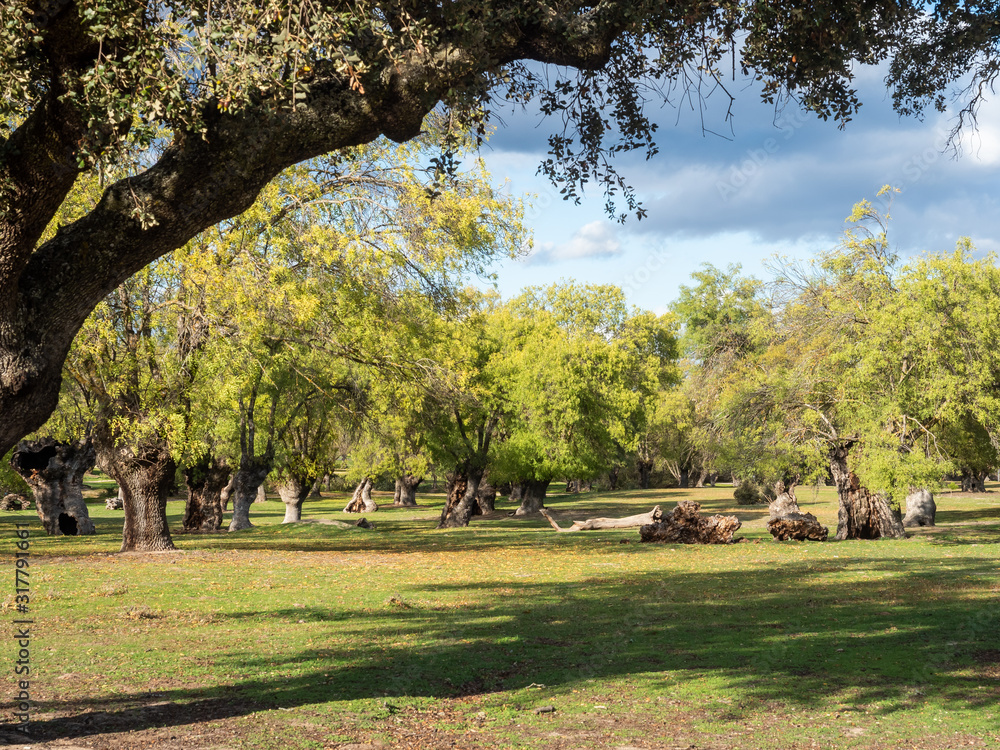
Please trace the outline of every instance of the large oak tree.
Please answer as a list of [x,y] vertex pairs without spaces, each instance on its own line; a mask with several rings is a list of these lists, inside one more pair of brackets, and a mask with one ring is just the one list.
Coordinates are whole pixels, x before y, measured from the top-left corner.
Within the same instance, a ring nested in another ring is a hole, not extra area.
[[[821,116],[847,121],[859,102],[850,86],[855,62],[877,62],[889,55],[915,22],[926,24],[893,73],[908,86],[900,103],[913,109],[971,65],[959,52],[994,49],[993,29],[963,38],[971,11],[947,5],[938,16],[922,15],[908,2],[797,2],[664,0],[458,0],[444,4],[420,0],[352,1],[224,0],[1,0],[0,5],[0,129],[0,453],[44,421],[56,405],[62,361],[77,330],[94,307],[127,277],[216,223],[248,209],[263,186],[288,165],[384,137],[403,142],[419,133],[426,114],[443,103],[457,123],[482,123],[500,100],[533,101],[557,123],[543,170],[573,197],[588,179],[602,183],[611,201],[617,191],[631,210],[642,211],[608,164],[612,153],[638,148],[654,153],[653,124],[643,113],[650,91],[698,90],[701,78],[719,78],[734,54],[744,72],[762,81],[765,99],[791,92]],[[43,242],[41,238],[81,172],[107,172],[109,165],[128,166],[126,177],[108,180],[96,207]],[[437,165],[444,176],[453,165],[446,135]],[[935,34],[957,39],[943,50],[933,44]],[[563,66],[554,72],[534,62]],[[924,75],[906,78],[918,66]]]

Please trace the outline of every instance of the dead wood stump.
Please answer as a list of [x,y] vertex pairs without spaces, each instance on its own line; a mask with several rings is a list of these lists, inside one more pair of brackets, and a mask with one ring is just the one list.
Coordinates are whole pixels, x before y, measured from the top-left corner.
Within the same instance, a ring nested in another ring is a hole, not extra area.
[[798,540],[826,541],[829,533],[828,528],[821,525],[816,517],[809,513],[793,512],[781,517],[769,520],[767,527],[775,541]]
[[730,544],[734,542],[733,534],[742,526],[737,517],[716,515],[709,517],[700,516],[700,503],[685,500],[679,502],[677,506],[659,522],[640,527],[640,542],[651,542],[698,544]]

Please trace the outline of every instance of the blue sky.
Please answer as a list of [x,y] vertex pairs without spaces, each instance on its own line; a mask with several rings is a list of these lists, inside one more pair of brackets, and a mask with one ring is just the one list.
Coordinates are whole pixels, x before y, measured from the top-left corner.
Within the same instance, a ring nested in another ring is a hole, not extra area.
[[760,101],[753,88],[738,81],[729,90],[738,92],[732,125],[724,122],[725,103],[720,95],[708,101],[704,116],[705,126],[724,137],[702,130],[702,115],[689,107],[665,106],[657,111],[659,153],[647,162],[642,156],[621,157],[615,165],[635,188],[649,214],[646,220],[615,224],[603,212],[604,199],[599,189],[589,191],[579,206],[563,201],[557,190],[534,172],[545,155],[549,125],[542,117],[521,111],[500,113],[504,122],[481,153],[495,178],[508,180],[509,191],[533,196],[525,221],[534,233],[535,251],[528,259],[499,266],[499,291],[509,297],[525,286],[573,278],[584,283],[619,283],[635,306],[662,312],[694,272],[705,262],[720,266],[739,262],[747,273],[766,277],[762,262],[777,254],[801,259],[837,244],[853,204],[864,197],[874,201],[880,187],[889,183],[902,191],[893,198],[890,240],[902,256],[950,250],[960,236],[970,236],[981,251],[1000,251],[1000,108],[989,102],[981,110],[979,131],[965,137],[959,158],[946,148],[954,115],[930,112],[924,122],[895,115],[878,70],[861,70],[857,82],[864,106],[844,130],[789,105],[780,112]]

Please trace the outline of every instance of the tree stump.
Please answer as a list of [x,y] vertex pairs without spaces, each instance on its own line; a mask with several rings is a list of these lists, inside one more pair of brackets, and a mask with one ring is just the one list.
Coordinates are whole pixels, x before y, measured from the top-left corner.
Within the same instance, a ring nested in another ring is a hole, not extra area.
[[822,526],[814,515],[809,513],[790,513],[780,518],[772,519],[768,522],[767,527],[775,541],[797,540],[827,541],[829,531],[827,527]]
[[640,542],[680,543],[689,544],[730,544],[734,542],[733,535],[742,525],[737,517],[716,515],[707,518],[700,515],[700,504],[693,501],[680,501],[676,507],[659,522],[640,527]]
[[797,499],[794,492],[794,484],[786,490],[783,483],[779,482],[776,486],[777,496],[769,505],[770,518],[767,527],[775,541],[798,540],[826,541],[829,531],[827,527],[822,526],[813,514],[802,512],[797,503]]

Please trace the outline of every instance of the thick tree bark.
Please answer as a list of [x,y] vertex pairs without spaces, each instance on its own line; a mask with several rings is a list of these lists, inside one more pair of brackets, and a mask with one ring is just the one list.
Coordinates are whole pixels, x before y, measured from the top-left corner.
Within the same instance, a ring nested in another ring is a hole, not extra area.
[[680,474],[679,483],[679,487],[684,489],[689,488],[690,484],[690,469],[687,467],[681,467]]
[[233,503],[233,513],[228,530],[231,532],[254,527],[249,516],[251,506],[256,500],[258,496],[258,490],[272,469],[273,459],[268,455],[261,457],[244,457],[239,468],[235,473],[233,479],[233,488],[230,496]]
[[416,507],[416,493],[417,489],[422,482],[423,478],[408,473],[397,478],[395,483],[394,506],[412,507]]
[[231,470],[225,462],[214,457],[206,456],[184,470],[184,474],[188,495],[183,523],[183,528],[187,531],[213,531],[221,529],[224,511],[221,493],[231,480]]
[[135,446],[115,446],[108,431],[98,429],[98,460],[103,470],[115,479],[123,490],[123,501],[125,518],[121,551],[162,551],[174,549],[166,517],[166,505],[168,490],[174,480],[176,467],[166,443],[155,440]]
[[84,535],[96,534],[96,530],[88,512],[82,493],[82,477],[95,463],[95,452],[90,440],[82,443],[72,444],[58,442],[50,438],[37,441],[25,442],[18,445],[11,460],[11,465],[32,488],[38,515],[47,534]]
[[892,510],[884,497],[861,486],[859,478],[848,468],[847,458],[853,443],[842,443],[831,448],[828,454],[831,470],[838,492],[839,504],[836,540],[853,539],[904,538],[905,533],[900,516]]
[[278,493],[286,508],[283,523],[291,523],[301,521],[302,506],[309,493],[312,482],[311,477],[288,474],[278,484]]
[[550,480],[531,480],[522,480],[523,491],[521,504],[515,512],[516,517],[540,512],[544,507],[544,501],[547,488],[550,484]]
[[485,472],[481,469],[471,469],[464,473],[457,471],[449,483],[447,499],[437,528],[451,528],[468,526],[471,518],[475,513],[478,503],[478,495],[483,476]]
[[346,513],[369,513],[378,511],[378,504],[371,498],[371,493],[373,486],[373,480],[369,477],[365,477],[358,484],[352,496],[351,500],[343,510]]

